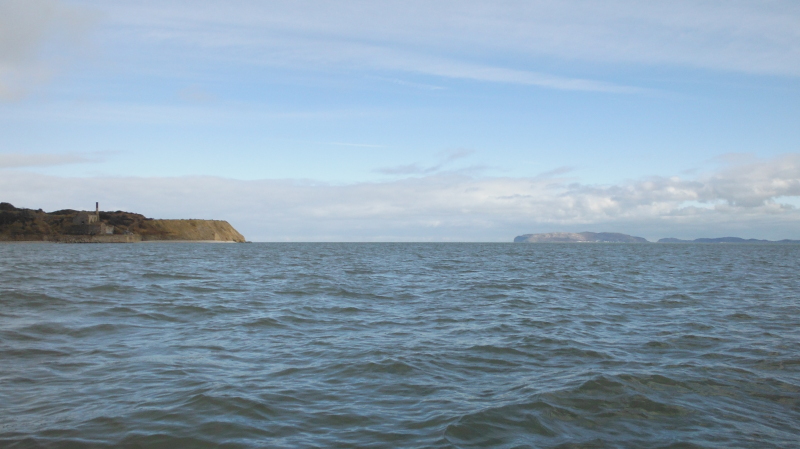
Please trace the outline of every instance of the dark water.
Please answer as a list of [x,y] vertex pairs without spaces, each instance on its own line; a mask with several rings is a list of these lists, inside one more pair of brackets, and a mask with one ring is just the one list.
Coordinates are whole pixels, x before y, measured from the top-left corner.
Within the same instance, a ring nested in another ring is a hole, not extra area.
[[0,447],[340,447],[785,448],[800,446],[800,245],[472,244],[263,244],[241,245],[181,244],[91,245],[0,244]]

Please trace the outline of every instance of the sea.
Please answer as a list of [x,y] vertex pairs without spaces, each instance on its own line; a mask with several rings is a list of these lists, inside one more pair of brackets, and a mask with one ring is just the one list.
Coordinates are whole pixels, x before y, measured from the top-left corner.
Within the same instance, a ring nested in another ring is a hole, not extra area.
[[197,243],[146,243],[138,244],[0,244],[0,448],[777,448],[800,448],[800,245],[734,244],[295,243],[211,244]]

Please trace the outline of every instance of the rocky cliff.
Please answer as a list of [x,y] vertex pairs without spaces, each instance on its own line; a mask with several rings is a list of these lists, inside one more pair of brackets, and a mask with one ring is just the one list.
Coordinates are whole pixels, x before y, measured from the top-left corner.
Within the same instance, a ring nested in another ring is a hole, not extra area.
[[140,214],[120,211],[99,213],[99,223],[103,223],[105,229],[113,227],[112,234],[89,235],[84,231],[87,227],[75,226],[73,220],[80,212],[68,209],[47,213],[41,210],[17,208],[8,203],[0,203],[0,241],[34,241],[71,242],[129,242],[165,240],[172,241],[198,241],[245,242],[245,238],[226,221],[193,219],[181,220],[164,220],[148,218]]
[[513,242],[522,243],[582,243],[586,242],[591,243],[649,243],[646,239],[619,233],[613,233],[603,232],[599,233],[589,232],[575,233],[557,232],[555,233],[531,234],[522,235],[515,238]]
[[142,240],[181,240],[204,241],[229,241],[243,243],[246,239],[226,221],[214,220],[184,219],[186,220],[149,220],[142,223],[138,229],[138,233],[142,236]]

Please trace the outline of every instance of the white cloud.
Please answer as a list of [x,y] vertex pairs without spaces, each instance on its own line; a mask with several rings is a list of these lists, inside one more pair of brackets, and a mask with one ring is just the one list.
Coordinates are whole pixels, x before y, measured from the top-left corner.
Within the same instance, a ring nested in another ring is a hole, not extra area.
[[540,178],[482,178],[445,174],[383,182],[335,185],[293,180],[243,181],[211,177],[160,178],[63,178],[7,171],[0,178],[1,199],[22,207],[54,209],[86,207],[99,200],[105,209],[122,209],[162,218],[226,218],[252,240],[509,240],[521,233],[560,230],[620,231],[650,237],[695,237],[734,233],[748,237],[775,238],[800,238],[800,209],[778,201],[800,197],[800,154],[791,154],[779,158],[726,168],[692,179],[655,177],[618,185],[598,186],[575,183],[554,173]]

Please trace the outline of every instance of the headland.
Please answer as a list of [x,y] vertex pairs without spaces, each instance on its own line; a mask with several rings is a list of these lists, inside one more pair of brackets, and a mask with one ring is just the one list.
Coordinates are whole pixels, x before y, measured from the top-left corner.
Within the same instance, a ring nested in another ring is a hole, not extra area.
[[150,241],[183,241],[200,242],[207,241],[245,243],[245,238],[226,221],[218,220],[188,219],[152,219],[136,213],[120,211],[100,211],[97,203],[94,211],[81,211],[66,209],[50,212],[15,207],[9,203],[0,203],[0,242],[45,242],[68,243],[132,243]]
[[685,240],[674,238],[665,238],[658,240],[658,243],[707,243],[712,244],[735,243],[771,244],[800,244],[800,240],[793,240],[787,239],[772,241],[773,240],[755,239],[746,239],[738,237],[722,237],[720,238],[700,238],[692,240]]
[[[597,233],[593,232],[572,233],[564,232],[555,232],[551,233],[527,234],[517,236],[514,240],[515,243],[651,243],[643,238],[620,233],[606,232],[601,232]],[[800,240],[794,240],[786,239],[774,241],[770,240],[754,239],[747,239],[736,237],[722,237],[720,238],[700,238],[692,240],[683,240],[675,238],[663,238],[657,241],[657,243],[701,243],[714,244],[737,243],[760,244],[800,244]]]
[[563,232],[553,232],[555,233],[527,234],[519,236],[513,240],[517,243],[649,243],[646,239],[625,234],[620,233],[602,232],[598,233],[592,232],[573,233]]

